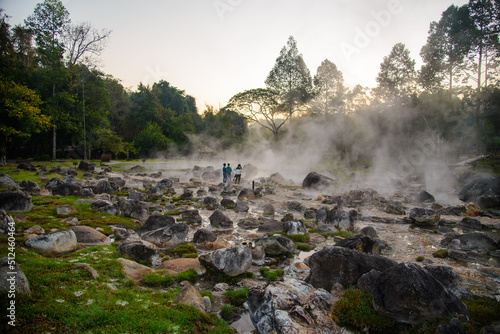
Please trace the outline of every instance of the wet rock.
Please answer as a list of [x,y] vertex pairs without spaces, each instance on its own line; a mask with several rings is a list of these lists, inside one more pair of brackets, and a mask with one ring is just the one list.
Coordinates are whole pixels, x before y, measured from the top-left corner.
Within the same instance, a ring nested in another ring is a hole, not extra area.
[[474,218],[468,217],[466,217],[462,219],[462,220],[459,224],[462,226],[473,229],[482,229],[483,226],[479,220]]
[[174,225],[176,222],[174,217],[166,215],[151,215],[141,227],[137,230],[137,234],[141,235],[142,234],[146,232],[156,230],[160,228],[168,227]]
[[292,256],[296,249],[295,243],[291,240],[285,237],[279,236],[271,236],[273,237],[260,238],[255,241],[255,245],[263,247],[265,252],[267,256]]
[[249,206],[245,203],[241,201],[238,200],[236,203],[235,211],[238,212],[248,212],[249,210]]
[[471,251],[488,252],[494,250],[498,248],[498,243],[488,235],[482,232],[473,232],[465,234],[449,236],[444,238],[441,242],[441,245],[450,249],[466,251]]
[[372,204],[376,202],[386,202],[383,198],[378,192],[373,189],[368,188],[366,189],[356,189],[352,190],[347,193],[342,195],[341,200],[342,203],[347,206]]
[[391,214],[398,215],[406,215],[406,212],[402,204],[398,202],[388,202],[384,208],[384,212]]
[[432,321],[444,317],[460,317],[464,322],[468,320],[467,308],[457,297],[445,287],[427,270],[414,263],[409,262],[396,265],[382,271],[373,270],[365,275],[358,281],[358,285],[372,294],[374,309],[398,322],[416,324],[426,321]]
[[197,225],[202,223],[202,218],[198,210],[192,209],[194,210],[184,210],[181,215],[182,219],[186,221],[191,224],[197,224]]
[[472,294],[466,283],[462,278],[453,268],[449,266],[439,265],[431,265],[423,267],[429,272],[442,284],[451,292],[455,294],[460,300],[472,298]]
[[44,256],[57,256],[65,254],[73,251],[77,249],[77,241],[76,234],[71,230],[66,230],[64,231],[59,231],[38,236],[33,237],[29,239],[25,242],[26,246],[33,249],[38,253]]
[[118,209],[117,205],[109,201],[105,200],[97,200],[91,204],[90,208],[99,212],[103,212],[108,213],[115,215],[118,213]]
[[409,214],[409,218],[411,222],[417,225],[426,226],[435,226],[439,223],[440,217],[439,213],[437,211],[429,209],[419,208],[415,208],[411,209]]
[[165,248],[174,248],[185,241],[189,230],[188,224],[182,223],[176,223],[170,226],[165,227],[143,233],[141,234],[141,238],[146,241],[148,241],[160,247]]
[[209,217],[210,223],[211,226],[217,228],[232,228],[233,224],[232,220],[227,217],[219,210],[215,210],[211,216]]
[[275,214],[275,209],[273,205],[268,203],[266,204],[264,204],[262,208],[263,214],[266,215],[271,216]]
[[375,238],[379,237],[378,236],[377,232],[376,232],[375,228],[371,227],[372,226],[368,226],[361,229],[359,233],[365,235]]
[[123,258],[118,258],[117,261],[121,264],[126,277],[136,282],[140,282],[145,275],[155,272],[150,268],[131,260]]
[[251,288],[248,292],[247,297],[247,301],[250,313],[250,318],[254,326],[258,333],[298,333],[310,334],[317,333],[320,328],[322,333],[340,333],[341,331],[329,315],[331,309],[334,301],[331,294],[321,289],[315,289],[310,285],[295,279],[286,279],[282,282],[273,282],[266,286],[260,285]]
[[117,206],[119,213],[127,217],[131,217],[137,219],[141,221],[146,221],[150,215],[149,214],[149,203],[137,200],[127,199],[120,198],[118,201]]
[[[14,263],[7,257],[2,257],[0,260],[0,294],[5,296],[12,292],[12,285],[15,286],[15,292],[18,294],[31,295],[31,291],[30,289],[29,282],[24,273],[15,261]],[[17,273],[14,275],[8,273]]]
[[260,222],[255,218],[251,217],[247,217],[239,220],[237,224],[240,228],[249,230],[254,229],[260,226]]
[[91,246],[109,244],[111,241],[107,236],[91,227],[85,226],[74,226],[70,228],[75,234],[78,243],[87,246]]
[[215,210],[218,206],[218,200],[214,197],[212,197],[208,196],[203,199],[203,206],[210,210]]
[[458,195],[459,199],[465,202],[473,202],[479,205],[483,209],[492,208],[496,207],[500,205],[500,178],[496,177],[492,177],[476,176],[477,177],[472,177],[470,181],[462,188]]
[[205,229],[201,228],[203,229],[198,229],[195,233],[193,237],[193,243],[198,244],[207,241],[212,242],[216,240],[217,238],[217,236],[211,231],[207,229]]
[[420,203],[426,202],[430,203],[434,203],[435,201],[435,199],[433,195],[428,192],[423,190],[417,196],[416,200]]
[[31,210],[33,206],[33,202],[31,196],[21,191],[4,191],[0,193],[0,210],[19,212],[23,212]]
[[336,246],[352,249],[364,253],[377,255],[381,255],[381,250],[386,248],[385,243],[373,237],[366,235],[362,234],[358,234],[353,236],[348,237],[336,243],[335,247]]
[[252,255],[250,249],[241,245],[238,245],[227,248],[219,249],[208,255],[204,255],[199,258],[200,263],[208,267],[210,267],[227,275],[233,277],[244,273],[251,267],[252,261]]
[[225,198],[221,200],[221,206],[227,209],[235,209],[236,205],[236,204],[233,200],[226,198]]
[[331,247],[327,247],[311,255],[305,262],[311,269],[309,275],[306,279],[306,282],[311,284],[317,288],[323,288],[330,292],[335,283],[339,283],[345,287],[356,285],[359,278],[364,274],[373,269],[381,271],[398,264],[395,261],[381,256],[364,254],[351,249],[335,246]]
[[271,219],[262,219],[262,224],[259,225],[258,228],[257,232],[261,233],[265,233],[282,232],[283,230],[284,223],[280,221]]
[[315,172],[310,172],[305,178],[302,183],[302,188],[307,189],[317,189],[315,190],[322,189],[332,187],[334,184],[335,180],[331,178],[321,174],[319,174]]
[[285,221],[283,225],[283,232],[287,235],[295,235],[297,234],[304,235],[307,233],[307,229],[303,221],[299,220],[295,220],[291,221]]

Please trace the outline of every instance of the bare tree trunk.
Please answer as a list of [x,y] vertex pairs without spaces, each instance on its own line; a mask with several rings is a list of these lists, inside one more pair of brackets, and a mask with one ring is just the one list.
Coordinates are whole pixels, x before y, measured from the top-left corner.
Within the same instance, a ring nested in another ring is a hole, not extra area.
[[481,82],[482,68],[483,48],[483,44],[481,41],[479,48],[479,57],[478,68],[477,91],[476,102],[475,121],[476,143],[476,148],[477,154],[480,154],[480,121],[481,99]]
[[[52,116],[54,116],[53,118],[52,137],[52,142],[53,140],[52,147],[52,160],[56,160],[56,126],[55,115]],[[53,96],[55,99],[55,82],[53,82]],[[52,113],[55,114],[55,113],[56,112]]]

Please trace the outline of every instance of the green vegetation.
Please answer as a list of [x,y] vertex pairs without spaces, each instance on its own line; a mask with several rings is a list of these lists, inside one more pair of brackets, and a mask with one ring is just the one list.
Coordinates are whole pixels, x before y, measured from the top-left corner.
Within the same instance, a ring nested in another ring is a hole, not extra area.
[[[77,251],[60,258],[45,258],[33,252],[18,248],[16,254],[18,263],[29,280],[32,296],[16,296],[16,308],[17,324],[15,328],[6,328],[7,320],[3,312],[1,320],[1,332],[32,334],[49,331],[57,333],[122,333],[126,332],[141,333],[171,333],[175,332],[196,333],[231,333],[235,332],[226,323],[215,316],[202,313],[192,307],[172,303],[179,289],[159,291],[145,287],[139,287],[125,277],[113,245],[91,247]],[[99,272],[99,278],[92,279],[91,274],[83,269],[75,266],[76,262],[87,263]],[[1,298],[0,307],[6,308],[6,298]],[[146,281],[153,282],[152,276],[147,276]],[[1,253],[5,252],[4,246]]]
[[235,306],[240,307],[243,305],[247,298],[247,293],[249,289],[250,288],[242,288],[244,289],[235,290],[231,290],[224,292],[225,301],[230,304]]
[[272,270],[266,267],[259,267],[259,271],[264,278],[269,282],[276,281],[284,274],[284,271],[281,269]]
[[374,310],[372,304],[372,298],[369,292],[354,288],[349,288],[344,291],[342,296],[335,304],[333,312],[333,320],[340,325],[364,331],[368,328],[370,333],[381,333],[390,332],[395,327],[395,323],[386,317],[381,315]]
[[437,251],[432,254],[434,257],[439,258],[444,258],[448,257],[448,250],[446,249],[441,249]]
[[185,243],[178,245],[176,248],[167,250],[167,253],[187,258],[194,258],[198,257],[197,251],[195,246],[192,244],[186,243]]
[[500,303],[492,299],[486,298],[476,297],[470,298],[472,299],[463,300],[464,304],[467,306],[470,322],[462,324],[467,334],[479,334],[482,327],[487,326],[496,321],[498,321],[498,316],[500,313]]
[[417,262],[421,262],[425,260],[425,257],[423,256],[418,256],[416,259]]

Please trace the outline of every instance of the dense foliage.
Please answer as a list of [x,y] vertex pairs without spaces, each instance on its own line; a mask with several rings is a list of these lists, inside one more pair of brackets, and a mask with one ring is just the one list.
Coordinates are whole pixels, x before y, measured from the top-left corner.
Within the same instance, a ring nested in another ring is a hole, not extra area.
[[209,152],[264,140],[287,145],[320,143],[325,155],[341,157],[354,164],[374,158],[373,153],[382,147],[393,156],[407,155],[405,159],[413,165],[411,154],[427,145],[440,154],[455,154],[458,149],[470,153],[497,152],[500,143],[499,34],[500,18],[498,0],[473,0],[460,7],[453,5],[444,11],[440,20],[430,24],[428,39],[420,53],[424,65],[419,69],[404,43],[397,43],[388,55],[382,59],[376,88],[358,86],[350,89],[344,86],[343,74],[332,61],[325,59],[312,77],[292,35],[282,49],[264,82],[266,86],[236,93],[220,111],[206,105],[203,112],[196,107],[195,98],[166,81],[160,81],[148,86],[140,84],[134,92],[126,90],[119,80],[103,73],[94,64],[112,34],[107,30],[97,30],[89,24],[72,24],[70,15],[60,0],[46,0],[37,5],[21,26],[10,27],[6,13],[0,12],[0,110],[2,121],[0,132],[0,162],[4,163],[7,156],[11,158],[49,155],[53,158],[99,158],[103,152],[122,158],[163,156]]

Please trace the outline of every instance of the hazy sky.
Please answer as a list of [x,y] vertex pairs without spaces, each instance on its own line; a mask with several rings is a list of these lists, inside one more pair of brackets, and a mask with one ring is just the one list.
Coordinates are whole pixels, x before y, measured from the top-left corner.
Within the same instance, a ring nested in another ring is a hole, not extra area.
[[[125,87],[135,90],[140,82],[150,85],[163,79],[196,98],[200,114],[205,109],[205,105],[224,106],[233,95],[248,89],[264,87],[264,82],[290,35],[295,37],[298,48],[313,76],[323,59],[330,59],[343,73],[346,85],[352,87],[357,84],[373,87],[383,59],[397,42],[403,42],[411,52],[411,56],[417,61],[417,69],[421,64],[419,53],[426,40],[430,22],[439,20],[442,12],[452,4],[463,5],[468,0],[240,0],[63,0],[73,23],[89,22],[98,29],[104,28],[112,30],[109,44],[102,56],[100,69],[120,80]],[[0,0],[0,5],[11,18],[8,22],[13,26],[22,23],[33,11],[39,0]]]

